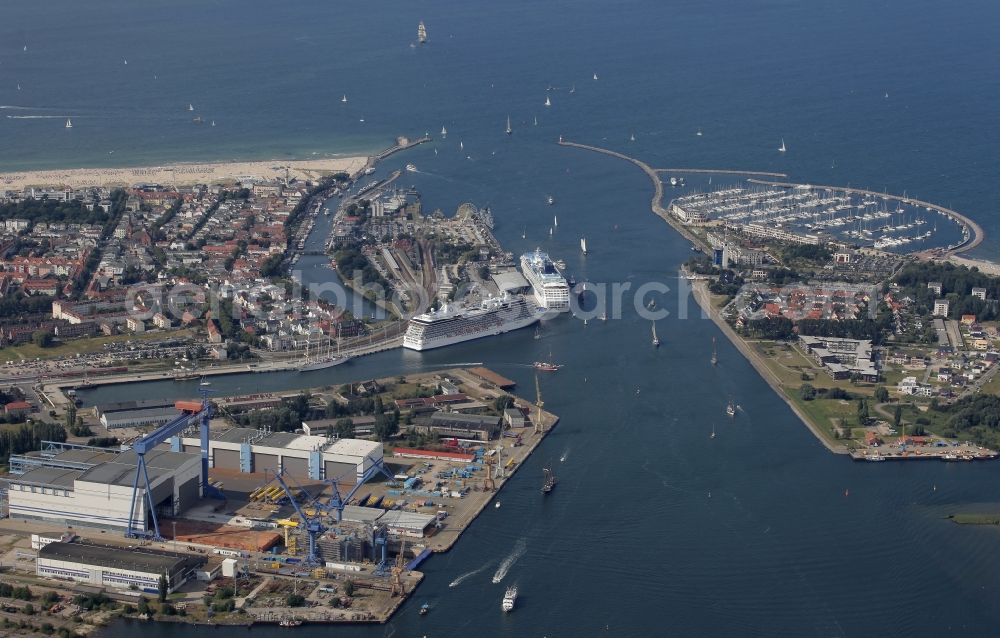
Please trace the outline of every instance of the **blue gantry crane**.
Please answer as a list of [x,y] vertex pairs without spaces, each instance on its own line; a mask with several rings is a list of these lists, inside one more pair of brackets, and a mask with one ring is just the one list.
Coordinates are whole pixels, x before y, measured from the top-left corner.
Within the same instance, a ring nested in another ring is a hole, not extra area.
[[282,477],[282,471],[275,471],[275,477],[302,522],[302,524],[308,535],[308,553],[306,559],[306,564],[311,565],[316,565],[321,563],[316,551],[316,540],[328,529],[322,523],[320,515],[310,517],[306,515],[300,505],[298,500]]
[[378,474],[381,473],[391,480],[394,480],[394,476],[386,469],[383,463],[379,462],[372,465],[365,471],[361,478],[346,496],[341,496],[338,484],[341,478],[347,477],[350,473],[331,479],[326,479],[331,485],[331,496],[327,504],[321,506],[325,509],[336,513],[336,521],[341,522],[344,509],[361,487],[369,480]]
[[[162,540],[146,464],[145,455],[170,438],[180,433],[196,421],[200,421],[200,443],[201,465],[200,484],[202,496],[222,496],[208,481],[209,424],[212,414],[212,406],[208,399],[209,389],[205,386],[201,386],[202,401],[178,401],[175,405],[182,414],[143,437],[131,446],[137,457],[136,471],[133,481],[131,503],[126,535],[131,538],[140,537],[150,537],[155,540]],[[141,498],[147,508],[152,520],[153,529],[149,530],[144,521],[138,525],[135,519],[136,508],[140,500],[139,491],[140,477],[143,481],[143,494]]]

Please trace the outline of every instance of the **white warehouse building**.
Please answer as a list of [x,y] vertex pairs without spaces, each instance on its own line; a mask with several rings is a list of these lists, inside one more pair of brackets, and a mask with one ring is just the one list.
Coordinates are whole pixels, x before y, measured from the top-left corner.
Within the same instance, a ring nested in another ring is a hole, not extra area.
[[173,592],[193,576],[196,568],[208,560],[202,556],[191,556],[142,548],[133,548],[125,551],[121,548],[78,542],[53,542],[45,545],[38,552],[36,560],[36,576],[74,581],[100,587],[120,589],[135,589],[148,593],[157,594],[160,576],[166,575],[168,592]]
[[[29,456],[32,463],[20,474],[9,478],[8,507],[11,518],[32,518],[63,523],[124,530],[128,527],[136,468],[136,454],[131,451],[122,452],[82,448],[73,449],[49,456]],[[155,449],[146,454],[146,463],[152,495],[158,515],[176,516],[197,503],[201,496],[199,479],[200,465],[199,456]],[[134,527],[141,531],[152,531],[152,517],[145,503],[144,481],[140,479],[137,500],[133,513]]]
[[[338,478],[343,479],[353,474],[357,483],[369,469],[383,462],[382,443],[356,439],[331,439],[324,437],[238,427],[212,434],[209,441],[209,464],[211,468],[249,473],[282,471],[290,476],[319,480]],[[194,437],[186,437],[171,442],[173,450],[196,454],[200,453],[200,440]]]

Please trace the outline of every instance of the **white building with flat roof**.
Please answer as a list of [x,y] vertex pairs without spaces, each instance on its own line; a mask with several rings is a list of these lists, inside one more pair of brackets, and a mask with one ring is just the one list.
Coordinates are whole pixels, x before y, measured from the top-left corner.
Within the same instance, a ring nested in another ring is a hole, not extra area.
[[[281,471],[292,476],[317,480],[340,478],[353,475],[357,481],[373,466],[383,463],[382,443],[358,439],[338,439],[285,432],[274,432],[239,427],[212,434],[209,442],[209,462],[211,467],[248,473]],[[200,449],[200,440],[194,437],[186,437],[171,443],[175,450],[197,453]]]

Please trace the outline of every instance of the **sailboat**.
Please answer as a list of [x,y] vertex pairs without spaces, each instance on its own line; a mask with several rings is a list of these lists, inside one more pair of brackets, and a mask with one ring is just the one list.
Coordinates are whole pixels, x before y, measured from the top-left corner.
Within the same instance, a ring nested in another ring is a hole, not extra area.
[[713,350],[711,358],[711,363],[713,366],[717,364],[718,361],[716,345],[716,340],[714,336],[712,339],[713,346]]
[[190,104],[189,102],[188,109],[186,110],[190,111],[194,111],[194,109],[193,104]]
[[551,107],[551,101],[549,96],[547,94],[544,105],[547,107]]
[[550,232],[549,230],[550,238],[553,234],[553,229],[554,228],[550,227]]
[[538,125],[537,116],[535,116],[533,120],[533,125],[536,126]]
[[421,44],[425,44],[427,41],[427,34],[425,25],[421,20],[418,25],[418,42]]
[[736,408],[735,404],[731,398],[727,404],[726,411],[727,415],[731,418],[734,418],[736,412]]
[[655,324],[655,320],[652,324],[652,344],[655,348],[660,346],[660,341],[656,333]]
[[554,216],[554,222],[553,227],[558,227],[558,221],[557,216]]
[[22,90],[21,86],[18,82],[17,84],[17,90],[20,91]]
[[593,75],[593,80],[598,80],[598,74],[595,72]]
[[460,150],[464,150],[464,142],[460,141]]
[[569,93],[575,93],[575,82],[571,87]]
[[536,361],[532,364],[534,368],[541,371],[552,372],[558,371],[563,365],[554,363],[551,350],[550,351],[549,357],[548,361]]
[[534,339],[538,341],[541,337],[540,328],[536,326],[536,330],[534,334]]
[[526,239],[526,227],[523,227],[522,232],[522,239]]
[[211,126],[214,127],[216,126],[215,120],[212,120],[211,122]]
[[702,136],[703,134],[702,130],[699,126],[698,132],[697,130],[696,136]]
[[786,152],[786,146],[784,141],[782,137],[781,142],[781,144],[778,150],[783,153]]
[[508,114],[506,126],[506,130],[505,131],[507,135],[511,135],[512,133],[512,128],[510,118]]
[[710,439],[712,439],[716,438],[716,434],[714,425],[713,423],[712,430],[710,435]]
[[341,101],[342,103],[346,103],[349,101],[345,93],[342,97]]
[[127,65],[128,64],[127,59],[123,58],[124,64],[125,65]]
[[74,127],[73,126],[70,118],[67,118],[65,125],[65,128],[69,129]]
[[554,198],[552,195],[548,195],[547,198],[547,204],[549,205],[553,205],[554,203]]
[[447,130],[443,125],[440,133],[442,137],[448,136],[447,135]]
[[587,246],[586,239],[587,238],[583,237],[580,240],[580,244],[581,250],[585,256],[587,253]]

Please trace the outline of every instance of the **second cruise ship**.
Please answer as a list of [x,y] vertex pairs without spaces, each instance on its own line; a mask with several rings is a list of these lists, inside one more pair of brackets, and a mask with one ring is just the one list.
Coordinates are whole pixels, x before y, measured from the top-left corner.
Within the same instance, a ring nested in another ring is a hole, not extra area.
[[521,267],[524,276],[531,285],[537,303],[549,311],[565,312],[570,310],[570,289],[566,280],[546,253],[537,248],[534,252],[525,253],[521,258]]
[[414,317],[410,320],[403,341],[404,348],[421,351],[508,332],[532,325],[541,319],[545,312],[545,308],[539,308],[533,301],[522,296],[504,296],[487,299],[477,306],[465,306],[461,304],[444,305],[440,310],[428,312]]

